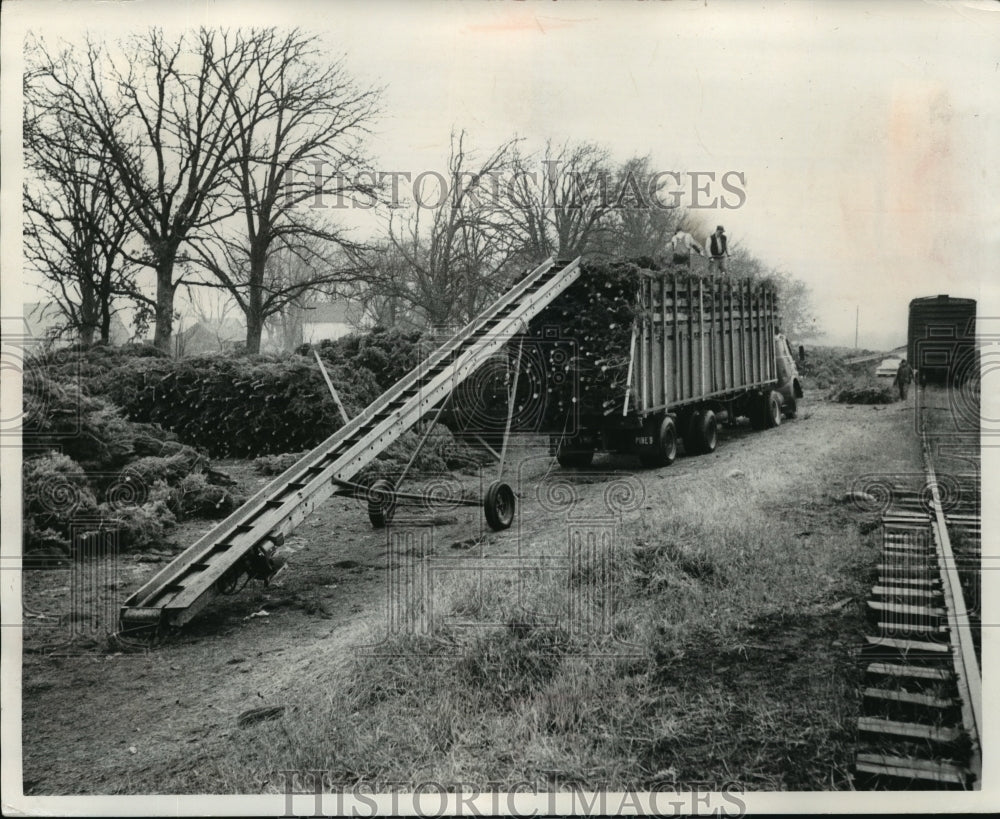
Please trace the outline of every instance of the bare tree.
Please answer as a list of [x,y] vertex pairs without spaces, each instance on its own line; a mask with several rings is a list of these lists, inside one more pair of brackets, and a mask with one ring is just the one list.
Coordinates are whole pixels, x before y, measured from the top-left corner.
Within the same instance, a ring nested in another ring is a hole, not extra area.
[[509,212],[501,206],[497,189],[503,172],[509,168],[514,142],[504,143],[481,162],[476,162],[465,148],[465,133],[452,134],[447,179],[438,179],[438,185],[446,188],[435,193],[414,191],[421,199],[407,216],[400,218],[397,213],[390,213],[388,240],[406,263],[406,279],[401,282],[382,281],[383,295],[396,297],[419,312],[429,325],[440,326],[467,321],[502,290],[517,248]]
[[171,43],[158,28],[128,39],[112,50],[88,40],[80,55],[70,48],[53,55],[41,43],[33,50],[30,70],[63,114],[79,127],[79,149],[88,160],[108,166],[129,223],[143,241],[143,249],[131,256],[133,261],[153,269],[156,279],[154,344],[165,351],[170,348],[176,288],[184,281],[178,273],[183,245],[189,238],[235,211],[223,186],[233,166],[238,132],[229,88],[241,86],[254,66],[253,55],[243,38],[202,28]]
[[730,257],[727,263],[727,273],[731,276],[756,280],[770,280],[777,292],[779,308],[782,319],[782,331],[791,338],[804,339],[814,338],[823,335],[814,312],[810,288],[807,282],[797,278],[786,272],[768,265],[744,246],[730,242]]
[[266,321],[266,327],[273,337],[280,340],[281,349],[289,353],[303,343],[304,319],[305,312],[302,298],[289,301],[280,310],[268,317]]
[[811,290],[806,282],[781,271],[775,271],[773,275],[777,286],[780,312],[782,317],[782,332],[791,338],[801,340],[816,338],[825,335],[814,312]]
[[120,297],[142,299],[124,262],[123,249],[130,235],[127,219],[117,207],[109,187],[99,173],[79,170],[78,160],[65,151],[50,146],[45,160],[59,166],[58,172],[26,182],[23,187],[25,258],[49,283],[48,290],[70,328],[77,332],[81,344],[92,344],[97,337],[105,344],[110,340],[112,318],[118,310]]
[[[217,222],[207,231],[191,238],[200,262],[233,297],[247,318],[246,351],[258,353],[265,320],[313,286],[354,281],[363,267],[356,260],[363,247],[327,216],[332,208],[354,205],[371,208],[378,199],[377,176],[363,152],[363,141],[376,114],[379,90],[361,86],[350,77],[342,61],[329,62],[324,56],[320,40],[295,30],[282,35],[270,29],[234,34],[233,47],[250,56],[251,68],[239,81],[220,69],[216,81],[225,90],[234,127],[236,160],[230,182],[239,213],[234,219]],[[298,257],[294,276],[277,275],[273,258],[279,251],[283,259]],[[317,264],[335,248],[348,263],[337,266]]]
[[[346,248],[316,236],[304,236],[297,243],[271,248],[260,271],[253,271],[244,247],[234,242],[220,242],[213,250],[222,257],[203,258],[200,263],[214,272],[217,277],[195,282],[191,286],[226,291],[243,314],[248,326],[246,340],[248,354],[259,352],[264,328],[277,322],[281,325],[296,312],[296,308],[317,293],[339,296],[368,280],[371,274],[370,267],[354,247]],[[251,317],[258,323],[250,327]],[[248,298],[250,293],[256,294],[253,299]]]
[[282,349],[291,350],[302,343],[303,324],[307,314],[307,304],[319,294],[334,299],[346,298],[370,279],[371,270],[366,262],[320,238],[307,237],[302,240],[305,246],[313,245],[311,252],[303,252],[303,247],[275,249],[266,262],[261,288],[265,295],[262,301],[261,314],[266,327],[281,339]]
[[736,241],[730,240],[729,245],[730,257],[726,265],[728,274],[735,277],[752,279],[756,280],[771,277],[774,273],[765,263],[747,248]]
[[[202,332],[213,337],[217,350],[224,350],[232,339],[226,331],[234,322],[233,316],[238,312],[237,306],[225,291],[208,289],[185,283],[188,311],[179,311],[181,323],[185,312],[189,312],[194,321],[187,327],[189,331],[196,323],[202,326]],[[175,337],[175,353],[179,358],[187,353],[185,334],[182,324]]]
[[668,180],[658,178],[653,171],[650,157],[632,157],[618,169],[611,198],[611,208],[603,223],[611,229],[603,230],[592,245],[593,254],[617,259],[648,258],[658,261],[664,256],[667,244],[678,224],[690,224],[691,218],[684,210],[674,205],[663,193]]
[[110,341],[111,323],[121,297],[140,301],[144,298],[135,286],[130,268],[125,262],[125,249],[133,234],[129,221],[116,197],[106,151],[90,157],[78,150],[83,138],[77,125],[38,87],[37,78],[27,72],[24,79],[23,127],[26,175],[23,187],[25,258],[49,283],[48,290],[68,324],[85,344],[91,344],[97,335],[104,344]]
[[401,326],[412,329],[416,327],[412,302],[401,295],[411,281],[409,265],[406,258],[391,241],[386,240],[372,246],[367,253],[369,277],[350,292],[351,299],[359,305],[361,323],[388,328]]
[[586,254],[594,249],[608,228],[607,218],[614,204],[611,186],[615,182],[609,155],[605,149],[595,143],[564,143],[558,147],[549,141],[541,155],[526,155],[518,150],[513,157],[513,177],[508,188],[510,215],[516,226],[523,254],[534,262],[552,255],[568,258]]

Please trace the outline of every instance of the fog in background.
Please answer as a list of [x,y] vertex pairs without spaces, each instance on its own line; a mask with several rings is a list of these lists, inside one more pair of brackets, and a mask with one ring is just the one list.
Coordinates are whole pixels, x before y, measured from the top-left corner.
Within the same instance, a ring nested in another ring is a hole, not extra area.
[[[602,142],[618,161],[648,153],[659,170],[745,173],[745,201],[740,208],[700,210],[707,229],[723,223],[732,241],[810,285],[824,344],[854,345],[857,310],[862,348],[887,349],[905,341],[907,303],[914,297],[943,293],[982,300],[981,313],[997,300],[992,271],[1000,249],[998,146],[1000,142],[1000,5],[980,3],[704,3],[668,3],[278,3],[5,4],[3,9],[4,189],[9,197],[18,193],[19,131],[20,49],[26,30],[75,41],[83,30],[110,37],[155,23],[170,29],[201,25],[293,25],[322,33],[359,81],[385,85],[382,111],[370,149],[386,171],[445,171],[450,131],[466,128],[468,145],[484,155],[515,134],[539,150],[547,139]],[[17,282],[17,226],[4,219],[4,286]],[[361,234],[378,228],[370,212],[344,213]]]

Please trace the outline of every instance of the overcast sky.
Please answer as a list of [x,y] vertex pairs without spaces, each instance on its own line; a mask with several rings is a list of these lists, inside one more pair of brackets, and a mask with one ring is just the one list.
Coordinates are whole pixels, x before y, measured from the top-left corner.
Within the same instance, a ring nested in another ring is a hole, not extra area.
[[[996,269],[1000,239],[1000,3],[735,3],[678,0],[668,3],[425,3],[63,3],[56,15],[39,2],[3,4],[4,99],[20,92],[9,62],[26,26],[48,35],[78,36],[83,27],[112,36],[128,27],[155,23],[179,27],[203,24],[292,24],[323,33],[333,53],[346,53],[348,67],[361,81],[385,84],[384,113],[371,147],[381,170],[444,170],[450,130],[465,128],[470,145],[484,153],[516,134],[535,148],[549,138],[596,141],[607,146],[617,160],[648,153],[659,170],[745,173],[745,202],[737,209],[703,211],[706,225],[724,224],[730,236],[766,261],[809,283],[826,344],[852,344],[858,306],[861,346],[887,348],[905,341],[906,305],[914,297],[943,293],[982,299],[981,312],[997,301],[986,271]],[[17,192],[6,154],[3,188]],[[10,105],[4,104],[5,124],[19,126]],[[4,127],[5,150],[10,151],[10,127]]]

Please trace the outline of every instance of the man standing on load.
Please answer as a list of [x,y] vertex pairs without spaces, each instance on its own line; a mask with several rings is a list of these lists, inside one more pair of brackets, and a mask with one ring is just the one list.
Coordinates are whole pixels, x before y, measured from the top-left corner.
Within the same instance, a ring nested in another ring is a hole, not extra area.
[[711,234],[707,246],[709,258],[709,267],[710,271],[722,273],[726,272],[725,264],[728,257],[727,238],[725,234],[723,226],[719,225],[716,229],[715,233]]
[[684,231],[679,224],[674,235],[669,241],[672,252],[672,260],[675,265],[684,265],[691,268],[691,252],[692,246],[700,255],[704,255],[704,251],[700,245],[696,242],[691,234]]

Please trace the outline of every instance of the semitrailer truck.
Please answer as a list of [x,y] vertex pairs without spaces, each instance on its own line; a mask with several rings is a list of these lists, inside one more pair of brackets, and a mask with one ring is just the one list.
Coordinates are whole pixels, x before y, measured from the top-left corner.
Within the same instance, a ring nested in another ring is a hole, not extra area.
[[[517,495],[502,479],[507,440],[512,431],[552,433],[560,462],[565,466],[585,466],[598,448],[636,452],[647,466],[664,466],[675,458],[679,438],[689,454],[715,449],[717,424],[744,414],[760,429],[779,424],[783,413],[792,416],[802,392],[789,346],[779,331],[776,298],[770,283],[726,278],[704,278],[646,268],[634,263],[587,267],[578,260],[549,259],[534,268],[385,392],[149,578],[121,607],[121,636],[185,624],[217,594],[233,594],[251,578],[269,580],[281,566],[274,553],[313,510],[333,495],[366,501],[370,520],[376,528],[388,525],[398,503],[427,506],[428,494],[402,488],[410,464],[396,477],[365,483],[363,472],[390,445],[425,419],[436,418],[498,451],[499,473],[480,498],[462,495],[448,500],[458,506],[482,505],[489,527],[498,531],[512,526]],[[435,425],[431,422],[411,455],[411,463]]]
[[[771,282],[727,277],[702,277],[675,270],[637,270],[632,322],[623,379],[602,384],[601,400],[576,401],[580,409],[571,426],[572,435],[551,430],[550,445],[562,467],[578,468],[588,466],[597,450],[636,454],[645,467],[662,467],[674,462],[679,441],[687,455],[710,453],[716,449],[718,425],[746,416],[755,430],[779,426],[782,417],[794,417],[803,392],[791,347],[781,332],[777,296]],[[583,356],[573,359],[582,364]]]

